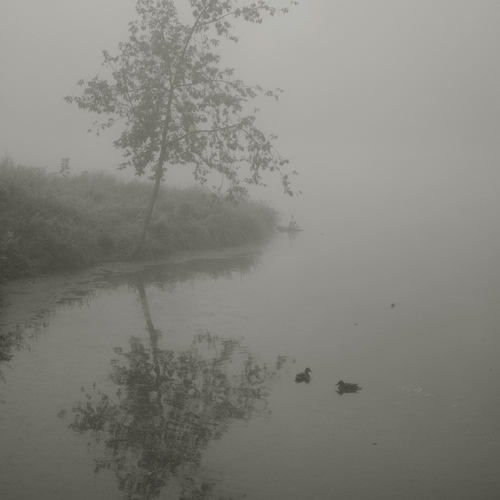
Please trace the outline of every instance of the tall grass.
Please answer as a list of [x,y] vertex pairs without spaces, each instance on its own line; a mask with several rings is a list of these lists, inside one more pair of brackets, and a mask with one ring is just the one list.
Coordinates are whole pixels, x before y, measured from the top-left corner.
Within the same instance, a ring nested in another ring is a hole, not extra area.
[[[152,190],[152,185],[138,181],[124,182],[110,175],[101,173],[86,173],[76,176],[46,174],[44,169],[17,165],[8,157],[0,161],[0,280],[36,275],[64,270],[82,268],[107,260],[121,260],[128,254],[139,233],[146,205]],[[202,249],[241,244],[266,239],[274,230],[278,217],[277,212],[265,203],[242,200],[237,203],[217,198],[201,187],[182,189],[162,187],[160,191],[142,253],[142,257],[149,258],[187,249]]]

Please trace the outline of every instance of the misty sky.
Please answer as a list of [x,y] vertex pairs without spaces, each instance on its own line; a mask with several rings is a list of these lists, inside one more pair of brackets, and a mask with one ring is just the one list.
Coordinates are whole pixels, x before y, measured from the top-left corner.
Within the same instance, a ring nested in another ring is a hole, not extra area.
[[[330,201],[324,208],[340,214],[344,210],[366,212],[375,202],[387,214],[399,204],[404,218],[420,206],[448,200],[450,209],[467,217],[471,207],[495,199],[499,182],[500,128],[500,1],[489,0],[300,0],[300,5],[283,18],[267,20],[262,26],[245,25],[240,32],[240,42],[227,51],[227,62],[245,82],[286,90],[280,102],[260,101],[260,127],[279,136],[278,149],[301,174],[295,185],[305,193],[298,201],[275,199],[287,211],[298,210],[319,193]],[[117,134],[112,130],[98,138],[85,132],[96,117],[62,101],[64,96],[81,90],[75,84],[80,78],[89,79],[101,70],[103,48],[113,53],[119,41],[127,39],[127,23],[135,18],[135,0],[2,0],[0,10],[0,153],[10,155],[16,162],[58,171],[61,158],[69,157],[72,171],[95,170],[115,171],[122,154],[110,144]],[[259,190],[258,197],[275,197],[279,191],[277,181],[267,193]],[[169,181],[185,183],[188,178],[174,171]]]

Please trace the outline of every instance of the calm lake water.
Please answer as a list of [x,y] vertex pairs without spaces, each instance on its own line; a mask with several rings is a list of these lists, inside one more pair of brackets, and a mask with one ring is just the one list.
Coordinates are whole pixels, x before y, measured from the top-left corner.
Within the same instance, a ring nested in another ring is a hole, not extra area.
[[[500,403],[499,390],[500,270],[498,241],[480,241],[476,247],[461,245],[460,238],[441,241],[437,231],[398,239],[398,231],[366,232],[365,237],[324,227],[310,228],[291,239],[284,233],[262,246],[196,254],[180,262],[151,264],[132,272],[104,273],[96,283],[78,283],[51,309],[30,324],[4,328],[3,353],[13,357],[0,365],[0,484],[2,500],[152,499],[345,500],[496,499],[500,491]],[[337,394],[335,384],[341,379],[361,385],[359,393]],[[308,367],[313,371],[310,383],[295,384],[294,377]]]

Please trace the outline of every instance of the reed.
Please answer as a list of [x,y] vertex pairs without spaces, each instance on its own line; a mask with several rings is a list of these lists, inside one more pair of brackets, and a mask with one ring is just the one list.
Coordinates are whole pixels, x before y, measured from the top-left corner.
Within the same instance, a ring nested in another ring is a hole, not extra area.
[[[0,160],[0,280],[32,276],[59,271],[84,268],[100,262],[123,259],[132,247],[139,232],[144,210],[152,188],[148,183],[137,181],[126,182],[106,173],[84,173],[76,176],[48,174],[44,169],[17,165],[8,157]],[[243,199],[236,202],[215,197],[212,193],[200,187],[181,189],[163,186],[160,192],[142,253],[143,258],[162,256],[175,251],[194,249],[203,249],[242,244],[263,240],[272,234],[278,221],[278,213],[269,204]]]

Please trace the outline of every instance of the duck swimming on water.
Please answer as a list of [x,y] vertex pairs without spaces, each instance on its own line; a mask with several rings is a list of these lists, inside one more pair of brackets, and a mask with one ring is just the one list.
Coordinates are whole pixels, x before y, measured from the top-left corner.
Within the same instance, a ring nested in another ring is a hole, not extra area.
[[346,383],[342,380],[341,380],[335,385],[339,387],[338,388],[337,392],[340,394],[349,393],[354,393],[358,392],[361,388],[358,384],[354,383]]
[[311,378],[309,374],[309,373],[313,371],[308,368],[306,368],[305,371],[300,373],[296,375],[295,380],[295,382],[304,382],[308,383],[309,382]]

